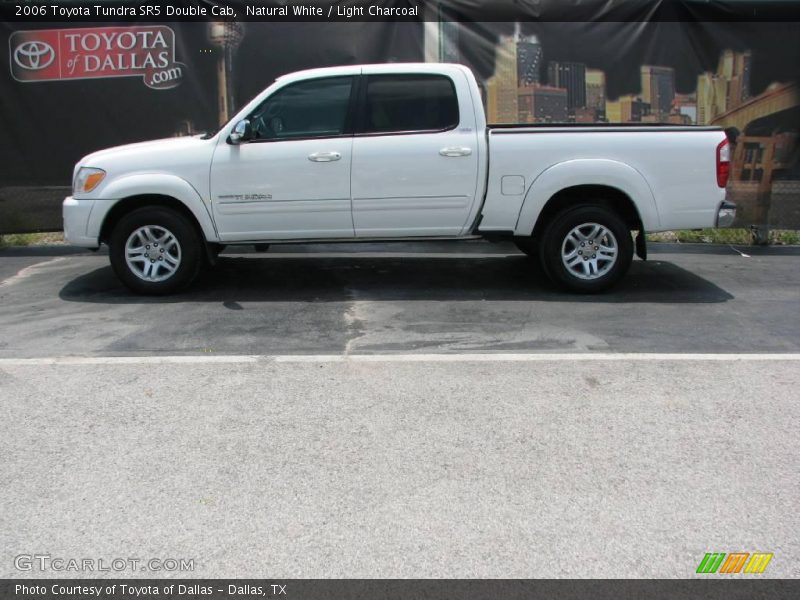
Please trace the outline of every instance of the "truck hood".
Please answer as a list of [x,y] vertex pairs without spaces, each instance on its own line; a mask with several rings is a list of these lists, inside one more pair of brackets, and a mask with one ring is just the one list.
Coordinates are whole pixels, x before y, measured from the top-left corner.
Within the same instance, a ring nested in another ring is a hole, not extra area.
[[135,143],[113,147],[97,151],[82,158],[77,166],[83,166],[114,170],[121,165],[125,165],[128,171],[145,169],[164,164],[163,159],[168,156],[171,163],[177,157],[187,154],[191,155],[201,148],[212,146],[215,142],[214,138],[206,139],[199,136],[169,138]]

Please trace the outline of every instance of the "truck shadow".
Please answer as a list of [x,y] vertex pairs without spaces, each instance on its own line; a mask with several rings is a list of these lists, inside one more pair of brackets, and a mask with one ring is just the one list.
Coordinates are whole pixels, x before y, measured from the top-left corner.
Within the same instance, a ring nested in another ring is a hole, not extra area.
[[223,256],[215,268],[201,277],[190,289],[175,295],[163,297],[143,297],[132,294],[120,284],[109,267],[100,268],[73,279],[60,290],[60,298],[67,301],[115,304],[154,304],[184,302],[217,302],[235,310],[238,302],[334,302],[354,299],[377,301],[386,300],[483,301],[530,301],[588,303],[718,303],[734,299],[731,294],[712,283],[672,263],[658,260],[634,261],[626,278],[609,292],[593,295],[578,295],[566,293],[557,288],[525,256],[469,257],[438,257],[434,254],[420,257],[363,257],[357,256],[315,257],[312,253],[295,257],[261,255],[257,256]]

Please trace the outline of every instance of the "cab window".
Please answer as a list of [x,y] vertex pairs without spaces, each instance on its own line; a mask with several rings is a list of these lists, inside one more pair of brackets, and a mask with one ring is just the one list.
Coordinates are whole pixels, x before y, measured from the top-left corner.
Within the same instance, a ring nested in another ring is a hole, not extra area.
[[268,98],[249,116],[254,140],[276,140],[338,136],[345,132],[350,96],[353,84],[353,77],[334,77],[304,81],[287,85]]
[[410,74],[406,75],[371,75],[366,78],[366,88],[364,114],[363,113],[361,133],[420,132],[441,131],[454,128],[458,125],[459,119],[458,103],[455,89],[451,79],[443,75]]

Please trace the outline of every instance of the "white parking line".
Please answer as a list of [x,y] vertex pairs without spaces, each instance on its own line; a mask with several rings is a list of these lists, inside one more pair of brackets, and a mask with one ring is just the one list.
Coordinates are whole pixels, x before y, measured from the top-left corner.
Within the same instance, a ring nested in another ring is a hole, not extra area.
[[710,354],[654,353],[479,353],[462,353],[458,354],[382,354],[360,355],[292,355],[271,357],[277,362],[455,362],[539,362],[562,361],[725,361],[750,360],[758,361],[787,360],[800,360],[800,354],[726,354],[722,353]]
[[67,257],[57,257],[27,266],[8,278],[0,281],[0,286],[9,286],[31,277],[41,270],[46,267],[65,260]]
[[621,361],[800,361],[800,353],[773,353],[767,354],[745,353],[598,353],[484,353],[480,354],[394,354],[346,355],[334,354],[312,355],[206,355],[184,356],[104,356],[70,357],[0,358],[0,366],[73,365],[127,365],[150,364],[239,364],[263,362],[296,363],[371,362],[436,362],[440,363],[459,362],[522,362]]

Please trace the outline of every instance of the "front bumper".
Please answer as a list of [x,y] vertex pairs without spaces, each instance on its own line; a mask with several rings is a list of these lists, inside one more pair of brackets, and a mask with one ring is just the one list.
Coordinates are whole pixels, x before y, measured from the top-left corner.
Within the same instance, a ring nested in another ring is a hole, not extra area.
[[63,202],[62,209],[65,242],[75,246],[90,248],[99,248],[99,243],[97,235],[93,236],[89,234],[89,224],[96,201],[92,199],[78,199],[71,197],[67,197]]
[[719,204],[715,221],[715,227],[720,228],[730,227],[734,222],[736,215],[736,205],[733,203],[728,201],[724,201]]

